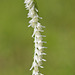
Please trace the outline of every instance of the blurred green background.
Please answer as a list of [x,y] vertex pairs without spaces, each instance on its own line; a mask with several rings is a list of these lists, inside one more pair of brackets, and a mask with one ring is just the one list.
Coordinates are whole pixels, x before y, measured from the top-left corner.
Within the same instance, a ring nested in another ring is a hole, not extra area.
[[[75,75],[75,0],[36,0],[37,2],[38,7],[39,11],[39,15],[43,17],[42,21],[41,19],[40,21],[42,25],[46,26],[44,34],[48,37],[44,38],[44,40],[48,43],[44,45],[48,47],[45,51],[47,54],[47,56],[43,57],[48,61],[43,63],[44,69],[40,69],[40,71],[46,75]],[[33,32],[33,28],[28,28],[29,23],[28,23],[30,19],[27,18],[27,15],[28,11],[26,11],[24,4],[24,0],[0,0],[0,75],[31,75],[31,71],[29,71],[30,68],[32,64],[33,58],[33,53],[34,47],[33,39],[31,36]]]

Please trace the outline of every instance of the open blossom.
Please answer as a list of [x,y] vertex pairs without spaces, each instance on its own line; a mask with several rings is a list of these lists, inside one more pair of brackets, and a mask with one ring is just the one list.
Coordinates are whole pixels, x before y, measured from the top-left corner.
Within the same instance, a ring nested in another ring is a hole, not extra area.
[[35,1],[33,0],[25,0],[24,4],[25,2],[25,6],[27,9],[28,11],[29,9],[28,18],[32,18],[31,19],[29,22],[30,25],[28,27],[32,26],[30,27],[34,28],[34,31],[32,37],[34,37],[35,48],[33,62],[32,67],[29,69],[32,70],[33,68],[33,72],[32,75],[44,75],[39,72],[39,67],[42,68],[43,68],[42,63],[42,61],[46,61],[46,60],[42,58],[44,54],[45,56],[46,54],[47,53],[43,53],[44,48],[45,48],[47,47],[43,47],[43,43],[47,43],[45,41],[41,41],[44,39],[42,38],[47,36],[43,35],[41,35],[41,32],[44,32],[44,30],[41,30],[46,27],[44,25],[43,27],[39,21],[39,19],[43,19],[40,17],[39,16],[37,12],[38,12],[38,11],[36,7],[35,6]]

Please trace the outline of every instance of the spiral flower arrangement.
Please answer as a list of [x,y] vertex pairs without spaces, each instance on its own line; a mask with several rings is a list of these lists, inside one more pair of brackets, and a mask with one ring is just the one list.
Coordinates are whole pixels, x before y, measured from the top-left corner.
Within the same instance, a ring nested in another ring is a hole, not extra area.
[[42,38],[47,36],[41,34],[41,32],[43,32],[45,31],[41,29],[46,27],[44,25],[43,27],[39,21],[39,19],[43,19],[40,17],[39,17],[38,13],[38,9],[36,8],[36,4],[34,0],[25,0],[24,4],[25,2],[25,6],[27,9],[28,11],[29,9],[28,18],[31,18],[30,22],[29,20],[30,25],[28,27],[32,26],[30,27],[34,28],[34,31],[32,37],[34,38],[35,48],[33,61],[32,66],[30,69],[31,71],[33,69],[32,75],[43,75],[43,74],[39,72],[39,67],[42,68],[43,68],[42,63],[42,61],[46,61],[46,60],[42,58],[44,54],[45,56],[46,54],[47,53],[43,53],[44,48],[45,48],[47,47],[43,47],[43,43],[47,43],[45,41],[41,41],[44,39]]

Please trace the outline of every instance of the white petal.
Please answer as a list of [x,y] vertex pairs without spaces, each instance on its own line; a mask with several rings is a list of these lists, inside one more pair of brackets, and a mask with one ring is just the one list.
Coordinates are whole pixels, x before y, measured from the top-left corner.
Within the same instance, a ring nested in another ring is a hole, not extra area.
[[41,66],[39,67],[43,68],[45,67]]
[[42,59],[42,61],[47,61],[44,59]]

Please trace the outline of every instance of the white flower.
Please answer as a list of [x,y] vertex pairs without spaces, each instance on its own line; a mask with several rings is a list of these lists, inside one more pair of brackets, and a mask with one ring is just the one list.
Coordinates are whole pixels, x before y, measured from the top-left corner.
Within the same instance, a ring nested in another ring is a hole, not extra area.
[[39,66],[40,68],[44,68],[42,65],[42,61],[46,61],[46,60],[42,58],[44,54],[45,56],[46,54],[47,53],[43,53],[43,49],[48,47],[43,47],[43,43],[47,43],[45,41],[41,41],[44,39],[42,38],[47,36],[43,35],[40,35],[42,34],[40,33],[45,31],[41,29],[46,27],[44,26],[43,26],[39,23],[39,19],[43,19],[40,17],[39,16],[37,13],[38,11],[36,7],[35,8],[35,4],[34,0],[25,0],[24,4],[25,2],[26,5],[25,6],[27,9],[28,11],[29,9],[28,18],[31,18],[30,22],[29,20],[30,25],[28,27],[32,26],[30,27],[34,28],[34,31],[32,37],[34,37],[35,49],[34,56],[34,60],[31,68],[29,69],[32,70],[33,68],[33,72],[32,75],[44,75],[39,72]]

